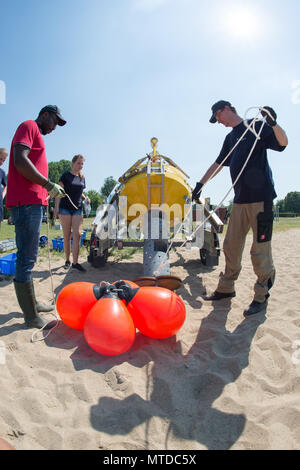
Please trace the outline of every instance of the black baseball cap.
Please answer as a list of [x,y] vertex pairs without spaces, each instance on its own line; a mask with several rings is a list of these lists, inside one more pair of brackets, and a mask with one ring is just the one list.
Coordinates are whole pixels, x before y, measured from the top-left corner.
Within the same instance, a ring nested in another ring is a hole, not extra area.
[[211,109],[212,111],[212,115],[209,121],[210,123],[214,123],[217,121],[215,117],[215,115],[218,110],[222,110],[226,106],[232,107],[231,103],[227,101],[223,100],[220,100],[213,105]]
[[66,124],[66,120],[62,117],[60,109],[55,105],[48,105],[44,107],[43,107],[40,112],[39,114],[41,114],[45,112],[50,112],[55,114],[58,120],[58,124],[59,126],[63,126]]

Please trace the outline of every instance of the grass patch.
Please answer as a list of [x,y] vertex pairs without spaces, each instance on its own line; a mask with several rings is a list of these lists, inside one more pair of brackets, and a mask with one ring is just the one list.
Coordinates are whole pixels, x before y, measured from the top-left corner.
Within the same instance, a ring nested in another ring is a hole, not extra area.
[[1,222],[0,231],[0,241],[5,240],[9,238],[15,238],[15,234],[14,225],[8,225],[7,220],[5,220]]
[[[5,219],[1,224],[0,229],[0,241],[5,240],[9,238],[15,238],[15,230],[14,225],[9,225]],[[56,230],[49,225],[49,239],[52,240],[52,239],[57,237],[58,236],[63,236],[63,234],[62,230]],[[95,218],[84,218],[83,220],[83,224],[82,226],[83,230],[90,229],[91,227],[92,222]],[[41,228],[41,234],[39,235],[48,235],[47,230],[47,225],[46,223],[42,223]],[[57,220],[57,224],[59,223]]]
[[279,232],[284,231],[295,228],[300,228],[300,217],[287,218],[283,217],[276,220],[275,218],[274,222],[273,227],[274,232]]
[[[50,243],[51,258],[64,258],[64,252],[59,252],[52,249],[52,239],[59,237],[63,237],[63,230],[57,230],[49,226],[49,234],[48,231],[47,224],[42,222],[40,236],[46,235]],[[10,238],[15,238],[15,229],[14,225],[9,225],[6,219],[1,223],[0,230],[0,241],[9,239]],[[90,229],[94,218],[84,218],[82,226],[83,230]],[[45,259],[44,258],[48,257],[48,250],[47,246],[39,248],[39,258]],[[85,246],[82,246],[80,250],[80,255],[86,256],[87,250]],[[0,252],[0,256],[3,256],[12,252],[16,251],[16,249],[5,252],[1,253]],[[89,240],[91,232],[87,231],[86,235],[86,239]],[[59,223],[57,220],[57,224]]]
[[[283,217],[278,219],[274,219],[273,228],[273,233],[276,233],[289,230],[291,229],[295,229],[300,228],[300,217],[296,217],[288,218]],[[228,225],[226,224],[223,229],[222,235],[226,234],[227,228]],[[250,228],[249,233],[251,233],[251,229]]]
[[[300,228],[300,217],[288,218],[282,217],[274,221],[273,232],[275,233],[293,229]],[[50,243],[51,255],[56,258],[64,258],[64,253],[52,249],[52,239],[63,236],[62,230],[56,230],[49,226],[49,235],[48,233],[47,224],[43,223],[41,227],[41,236],[45,234],[48,238]],[[115,261],[119,261],[123,259],[130,259],[136,252],[142,252],[142,248],[132,247],[125,247],[121,250],[118,250],[116,246],[110,249],[109,257],[110,255]],[[0,231],[0,241],[15,237],[15,232],[14,225],[9,225],[5,219],[1,224]],[[90,229],[94,218],[92,217],[83,219],[83,230]],[[43,258],[48,256],[48,251],[47,247],[39,248],[39,256]],[[86,255],[87,251],[86,247],[82,246],[79,253],[84,256]],[[12,250],[0,254],[1,257],[16,250]],[[227,229],[227,225],[224,225],[223,234],[225,234]],[[89,230],[86,235],[86,239],[89,240],[90,236]]]

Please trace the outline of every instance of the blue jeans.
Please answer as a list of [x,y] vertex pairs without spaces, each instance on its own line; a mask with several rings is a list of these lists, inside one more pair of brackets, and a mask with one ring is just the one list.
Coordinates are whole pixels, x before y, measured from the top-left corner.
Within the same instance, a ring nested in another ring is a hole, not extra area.
[[43,206],[34,204],[33,205],[15,206],[11,208],[11,214],[15,225],[15,229],[17,250],[15,280],[17,282],[30,282],[32,278],[32,270],[37,259],[41,226],[43,210],[42,211]]

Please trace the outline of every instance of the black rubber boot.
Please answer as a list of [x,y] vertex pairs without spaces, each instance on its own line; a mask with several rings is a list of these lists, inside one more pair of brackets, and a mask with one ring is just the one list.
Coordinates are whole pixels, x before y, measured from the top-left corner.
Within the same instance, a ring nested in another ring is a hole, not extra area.
[[54,310],[54,305],[52,304],[46,305],[39,302],[36,302],[37,311],[46,313],[50,312]]
[[24,315],[25,321],[25,325],[30,328],[41,328],[45,326],[48,322],[39,316],[37,309],[34,295],[33,284],[32,282],[25,282],[27,283],[20,282],[16,282],[14,279],[14,286],[18,302]]
[[34,300],[36,304],[37,312],[50,312],[54,310],[54,305],[52,304],[46,305],[41,303],[36,300],[35,294],[33,281],[31,281],[32,285],[32,288]]

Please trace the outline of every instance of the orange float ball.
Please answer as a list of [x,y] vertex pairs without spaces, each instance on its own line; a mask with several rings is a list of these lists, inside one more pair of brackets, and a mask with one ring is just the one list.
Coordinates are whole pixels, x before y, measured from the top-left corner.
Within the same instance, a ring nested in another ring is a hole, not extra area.
[[97,284],[86,282],[75,282],[67,285],[61,290],[57,297],[56,305],[57,311],[63,323],[74,329],[82,330],[87,316],[91,309],[98,301],[94,293],[94,288]]
[[106,295],[97,302],[87,316],[84,327],[84,335],[87,342],[92,349],[101,354],[111,356],[122,354],[128,350],[132,345],[135,339],[136,333],[135,327],[132,319],[124,303],[119,299],[112,295]]
[[135,326],[143,335],[153,338],[167,338],[176,334],[183,324],[185,320],[186,314],[185,306],[182,300],[176,293],[165,288],[157,287],[141,287],[135,293],[133,290],[133,296],[127,305],[127,308],[132,317]]

